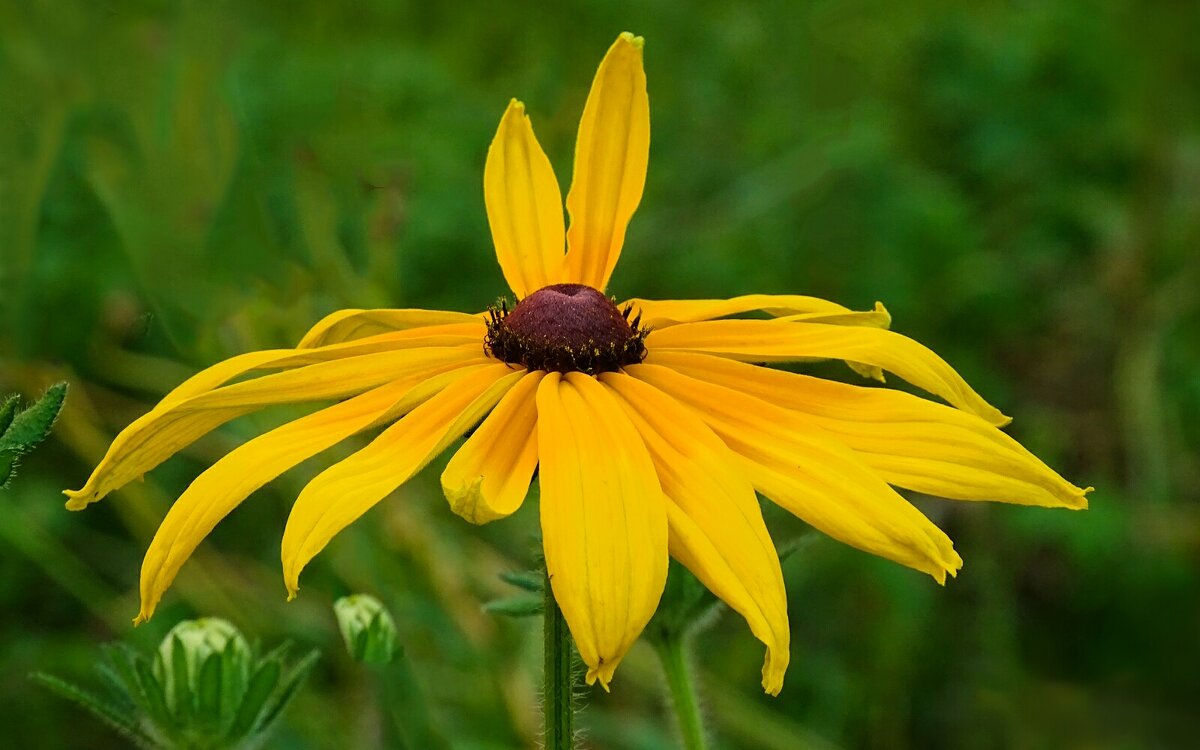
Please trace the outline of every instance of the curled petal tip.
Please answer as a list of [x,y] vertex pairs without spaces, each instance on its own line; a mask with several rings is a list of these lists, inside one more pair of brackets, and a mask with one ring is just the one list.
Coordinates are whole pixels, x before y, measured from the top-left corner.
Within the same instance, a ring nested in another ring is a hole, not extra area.
[[606,665],[601,667],[590,667],[586,675],[585,680],[588,685],[593,685],[598,681],[605,692],[610,692],[609,684],[612,678],[613,672],[615,668],[611,668]]
[[890,328],[892,317],[882,302],[877,300],[874,306],[874,311],[885,316],[886,321],[884,325],[885,328]]
[[620,34],[619,39],[627,43],[640,50],[644,47],[644,38],[640,36],[636,36],[631,32],[626,31]]
[[64,490],[63,493],[68,499],[65,504],[66,509],[74,511],[82,510],[88,506],[90,502],[87,498],[87,494],[82,490]]
[[1089,500],[1087,499],[1087,495],[1095,491],[1095,487],[1089,486],[1080,490],[1078,497],[1075,498],[1075,502],[1069,507],[1075,510],[1087,510],[1089,507]]
[[783,682],[782,676],[777,677],[764,675],[762,685],[765,693],[773,697],[777,697],[781,691]]
[[782,688],[789,660],[786,651],[779,656],[768,650],[762,669],[762,686],[765,693],[773,697],[778,696]]

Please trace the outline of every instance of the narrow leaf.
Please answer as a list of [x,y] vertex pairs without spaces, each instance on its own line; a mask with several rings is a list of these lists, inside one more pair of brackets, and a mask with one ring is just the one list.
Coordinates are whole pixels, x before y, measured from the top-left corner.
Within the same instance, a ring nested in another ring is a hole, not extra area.
[[0,406],[0,436],[6,431],[11,423],[16,412],[19,401],[19,394],[11,394]]
[[214,652],[208,656],[200,667],[196,682],[195,695],[198,717],[203,722],[216,724],[220,720],[222,671],[221,654]]
[[74,685],[49,674],[37,672],[30,675],[30,679],[63,698],[83,708],[142,750],[159,750],[158,744],[138,727],[136,717],[104,700]]
[[43,396],[29,408],[10,418],[6,430],[0,437],[0,450],[14,451],[19,454],[27,452],[44,439],[49,433],[65,399],[67,388],[66,383],[58,383],[51,386]]
[[515,571],[501,573],[499,577],[505,582],[511,585],[525,590],[531,592],[541,594],[543,590],[543,585],[544,573],[540,571]]
[[156,719],[150,697],[144,688],[135,668],[136,656],[126,647],[121,644],[117,645],[103,645],[102,649],[108,660],[111,670],[112,679],[117,683],[119,689],[144,713]]
[[487,602],[483,606],[483,610],[488,613],[516,618],[540,615],[544,609],[542,599],[538,597],[521,596]]
[[300,660],[281,681],[278,693],[263,716],[257,729],[259,733],[269,731],[295,696],[319,658],[321,652],[313,650]]
[[147,661],[140,659],[134,659],[133,666],[136,678],[140,690],[146,697],[147,715],[156,726],[165,734],[170,737],[176,736],[181,726],[175,721],[167,704],[166,698],[162,685],[155,677]]
[[168,668],[172,677],[167,682],[166,688],[171,691],[170,695],[175,718],[178,724],[185,727],[189,724],[194,713],[194,697],[190,683],[186,649],[182,640],[177,635],[173,640],[171,651],[171,663]]
[[0,451],[0,489],[5,488],[14,476],[17,468],[17,453],[13,451]]
[[277,687],[282,669],[280,661],[273,659],[268,659],[260,663],[250,680],[235,718],[227,734],[230,739],[242,737],[254,731],[260,723],[260,719],[265,705]]

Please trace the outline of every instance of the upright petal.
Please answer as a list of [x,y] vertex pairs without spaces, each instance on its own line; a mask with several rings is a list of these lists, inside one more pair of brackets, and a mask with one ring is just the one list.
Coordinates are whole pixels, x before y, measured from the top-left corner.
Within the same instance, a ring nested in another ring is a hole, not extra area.
[[583,113],[577,138],[573,182],[565,204],[572,220],[568,231],[565,281],[585,284],[601,290],[605,288],[622,249],[626,228],[641,199],[648,163],[650,132],[649,107],[643,63],[643,39],[624,32],[610,48],[597,73]]
[[[108,451],[82,489],[68,492],[68,509],[79,510],[139,477],[204,435],[228,421],[272,404],[314,401],[354,394],[391,380],[422,379],[471,362],[485,362],[485,355],[473,345],[464,347],[440,347],[392,350],[330,360],[184,396],[178,395],[185,387],[196,391],[195,378],[177,389],[152,410],[129,425],[115,438]],[[272,361],[256,360],[259,364],[278,364],[281,359],[302,356],[292,353],[281,356],[276,352]],[[306,350],[317,354],[330,348]]]
[[622,373],[606,373],[599,378],[618,395],[650,453],[668,503],[669,552],[697,576],[707,587],[745,618],[755,636],[768,647],[762,673],[764,690],[778,695],[789,659],[789,632],[784,584],[777,553],[766,528],[754,490],[733,453],[695,413],[653,387]]
[[593,378],[579,373],[549,374],[543,379],[537,393],[541,496],[540,511],[545,556],[552,589],[588,670],[586,678],[590,685],[598,679],[606,689],[616,667],[654,613],[665,584],[668,560],[667,518],[664,498],[650,457],[642,441],[613,395]]
[[955,574],[962,562],[948,537],[919,511],[892,490],[844,444],[790,412],[740,392],[684,376],[667,367],[643,364],[626,368],[631,375],[654,386],[693,409],[743,459],[746,473],[757,490],[821,531],[848,544],[928,573],[942,583],[947,573]]
[[1050,507],[1087,508],[1087,491],[1068,482],[1005,433],[976,416],[905,393],[881,388],[864,388],[705,355],[680,352],[662,352],[648,357],[647,363],[663,365],[700,380],[737,390],[800,413],[853,449],[862,460],[890,484],[933,495],[963,500],[990,500]]
[[440,479],[444,493],[453,511],[472,523],[481,524],[507,516],[518,509],[526,495],[538,462],[536,391],[545,372],[530,372],[508,392],[450,460]]
[[806,358],[835,358],[882,368],[921,388],[941,397],[954,406],[978,415],[993,424],[1003,425],[1011,421],[972,389],[952,367],[930,350],[912,339],[890,331],[875,328],[764,320],[713,320],[679,325],[651,332],[646,341],[648,350],[677,350],[713,354],[741,361],[760,362],[793,361]]
[[410,379],[397,380],[281,426],[241,445],[202,473],[175,502],[161,524],[146,554],[141,571],[141,609],[134,623],[145,622],[151,617],[162,595],[198,545],[222,519],[252,493],[274,478],[305,460],[358,432],[402,415],[467,372],[460,367],[415,383]]
[[309,348],[344,342],[387,333],[426,327],[459,324],[485,329],[486,325],[482,316],[458,312],[415,309],[345,309],[329,314],[310,329],[298,344],[296,348]]
[[485,204],[497,257],[506,280],[518,299],[560,280],[564,254],[564,222],[562,197],[552,166],[535,138],[531,123],[522,103],[513,98],[507,109],[488,152],[484,176]]
[[367,446],[321,473],[306,486],[295,503],[284,532],[281,552],[285,582],[291,598],[296,594],[300,571],[334,536],[410,478],[495,406],[505,392],[526,374],[524,370],[514,371],[506,364],[487,364],[478,366],[385,430]]

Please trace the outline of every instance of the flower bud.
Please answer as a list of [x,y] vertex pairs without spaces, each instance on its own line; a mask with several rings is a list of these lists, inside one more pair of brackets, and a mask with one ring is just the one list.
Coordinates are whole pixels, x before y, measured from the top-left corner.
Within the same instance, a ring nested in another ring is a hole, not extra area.
[[[220,617],[181,621],[169,631],[159,646],[159,657],[156,666],[161,671],[160,680],[169,706],[175,711],[177,700],[182,696],[189,700],[203,692],[208,692],[211,686],[200,684],[215,672],[215,679],[220,680],[223,672],[224,679],[244,683],[248,678],[253,659],[249,644],[235,626]],[[205,665],[215,657],[216,663],[206,670]]]
[[363,663],[380,665],[390,663],[398,649],[396,626],[390,614],[379,600],[370,595],[356,594],[339,599],[334,604],[335,614],[348,651],[355,660]]

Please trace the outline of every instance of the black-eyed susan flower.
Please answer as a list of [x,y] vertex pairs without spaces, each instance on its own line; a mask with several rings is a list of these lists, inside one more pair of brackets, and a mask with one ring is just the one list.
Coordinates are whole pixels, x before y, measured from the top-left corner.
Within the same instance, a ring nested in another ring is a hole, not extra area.
[[[242,354],[193,376],[120,434],[83,489],[67,492],[72,510],[94,503],[231,418],[277,403],[344,399],[237,447],[199,476],[170,509],[147,552],[141,574],[141,622],[147,619],[195,546],[243,499],[281,473],[354,434],[383,427],[365,447],[316,476],[298,497],[283,534],[282,561],[286,588],[294,596],[301,570],[330,540],[477,424],[441,475],[450,508],[474,524],[501,518],[517,511],[539,471],[541,531],[552,588],[593,682],[605,684],[656,608],[673,556],[743,617],[767,649],[762,684],[777,694],[789,659],[789,629],[779,560],[760,511],[758,492],[837,540],[943,579],[963,564],[950,539],[893,488],[953,498],[1072,508],[1086,508],[1085,495],[998,429],[1009,421],[931,350],[888,329],[890,318],[881,306],[863,313],[807,296],[750,295],[720,300],[614,302],[605,291],[644,186],[651,129],[640,38],[625,33],[614,43],[597,72],[580,124],[565,229],[559,186],[520,102],[509,104],[487,156],[484,183],[487,213],[500,267],[517,301],[479,314],[404,309],[340,311],[319,322],[295,348]],[[942,404],[884,388],[852,386],[761,365],[814,359],[843,359],[861,374],[881,380],[886,370],[948,403]]]

